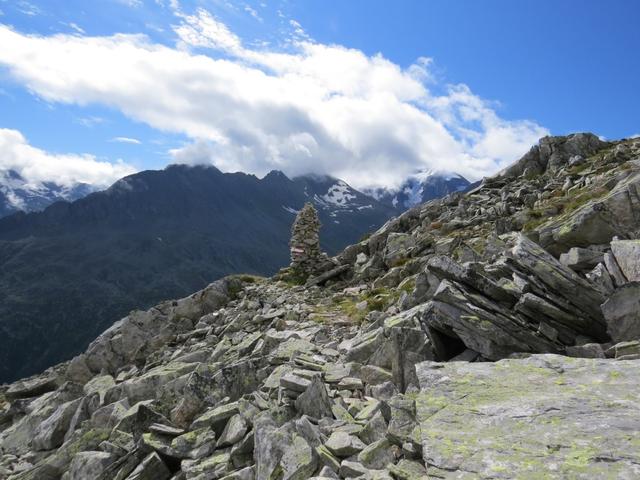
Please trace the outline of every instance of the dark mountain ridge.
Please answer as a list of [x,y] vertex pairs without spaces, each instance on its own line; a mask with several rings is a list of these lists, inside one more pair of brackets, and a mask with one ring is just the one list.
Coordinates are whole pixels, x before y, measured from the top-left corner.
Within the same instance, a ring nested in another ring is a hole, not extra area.
[[203,287],[213,280],[232,273],[272,274],[289,262],[288,239],[295,213],[308,201],[316,203],[322,224],[322,246],[330,255],[380,226],[397,212],[331,177],[307,176],[290,179],[280,172],[274,171],[262,178],[242,173],[223,173],[214,167],[174,165],[160,171],[146,171],[123,178],[105,191],[96,192],[74,202],[58,202],[37,213],[19,213],[0,220],[0,332],[0,381],[25,375],[69,357],[85,348],[89,341],[132,308],[151,305],[164,298],[180,296]]

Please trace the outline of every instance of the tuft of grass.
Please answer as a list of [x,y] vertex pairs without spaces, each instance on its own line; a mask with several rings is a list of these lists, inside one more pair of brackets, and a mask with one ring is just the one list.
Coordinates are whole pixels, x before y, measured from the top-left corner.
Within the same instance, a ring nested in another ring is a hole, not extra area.
[[297,270],[288,267],[280,270],[273,278],[277,281],[283,281],[287,285],[291,287],[304,285],[308,279],[308,275],[304,274]]

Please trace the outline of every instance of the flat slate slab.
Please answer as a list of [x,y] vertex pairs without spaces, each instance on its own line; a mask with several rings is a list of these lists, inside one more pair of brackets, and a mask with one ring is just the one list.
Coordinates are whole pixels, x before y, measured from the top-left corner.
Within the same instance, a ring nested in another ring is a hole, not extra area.
[[416,401],[424,459],[428,467],[428,474],[435,478],[462,479],[516,478],[521,479],[594,479],[640,479],[640,360],[583,359],[546,354],[523,359],[508,359],[493,363],[447,363],[423,362],[416,366],[421,389]]

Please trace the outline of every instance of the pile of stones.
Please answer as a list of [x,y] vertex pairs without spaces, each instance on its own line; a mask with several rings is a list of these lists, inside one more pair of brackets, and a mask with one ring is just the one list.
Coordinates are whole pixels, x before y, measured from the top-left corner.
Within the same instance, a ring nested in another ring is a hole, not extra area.
[[318,273],[323,263],[326,263],[327,257],[322,252],[320,247],[319,230],[321,225],[315,207],[310,203],[306,203],[302,209],[298,212],[292,228],[290,244],[291,258],[291,269],[298,274],[305,277]]

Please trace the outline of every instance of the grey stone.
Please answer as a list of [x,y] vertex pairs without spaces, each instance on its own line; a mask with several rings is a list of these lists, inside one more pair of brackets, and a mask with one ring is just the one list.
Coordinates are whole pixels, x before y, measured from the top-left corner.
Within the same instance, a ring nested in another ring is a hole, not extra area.
[[217,443],[217,447],[220,448],[232,445],[240,441],[244,436],[248,430],[248,426],[246,421],[239,413],[230,418],[223,431]]
[[625,285],[621,288],[615,291],[602,305],[602,311],[606,319],[608,327],[608,331],[612,339],[616,342],[635,340],[640,338],[640,282],[634,282]]
[[336,474],[334,470],[326,466],[324,467],[323,467],[319,473],[319,478],[322,479],[333,479],[338,480],[339,476]]
[[393,477],[398,480],[409,480],[428,479],[427,473],[423,465],[416,461],[404,459],[402,459],[397,464],[389,466],[389,470]]
[[605,352],[600,344],[589,343],[584,345],[567,347],[566,352],[568,356],[582,358],[605,358]]
[[604,260],[604,256],[602,252],[592,250],[578,247],[573,247],[566,253],[560,254],[560,263],[570,268],[575,271],[584,272],[593,269],[596,265]]
[[279,475],[281,479],[304,480],[311,477],[317,466],[317,457],[314,449],[301,436],[297,434],[292,423],[288,423],[279,428],[269,416],[259,416],[254,425],[254,456],[256,468],[256,478],[273,478],[272,476]]
[[636,281],[640,282],[640,240],[615,240],[611,242],[611,247],[612,253],[615,259],[626,279],[631,282]]
[[377,441],[369,445],[358,454],[358,461],[368,468],[373,469],[383,469],[387,464],[392,463],[395,459],[391,449],[391,443],[386,438]]
[[628,281],[624,275],[612,253],[604,253],[604,262],[608,272],[611,276],[616,287],[620,287],[627,283]]
[[255,467],[250,466],[234,472],[221,478],[220,480],[255,480]]
[[285,373],[280,379],[280,386],[289,390],[302,393],[306,391],[311,384],[311,380],[302,377],[291,373]]
[[332,472],[338,472],[340,467],[340,463],[338,459],[330,452],[326,446],[321,445],[316,447],[316,452],[318,456],[319,460],[321,464],[325,465],[324,469],[328,469]]
[[376,385],[370,388],[371,396],[379,400],[387,400],[391,398],[398,393],[398,389],[393,382],[388,381],[383,383],[379,385]]
[[38,450],[50,450],[58,447],[62,444],[72,418],[80,402],[80,398],[66,403],[59,406],[53,414],[44,421],[35,429],[32,444],[33,449]]
[[614,352],[614,356],[616,359],[620,359],[637,355],[640,355],[640,340],[634,340],[636,341],[623,342],[615,344],[612,348]]
[[358,437],[342,432],[334,432],[330,436],[325,445],[332,453],[338,457],[344,458],[356,454],[365,448],[366,446]]
[[368,420],[361,432],[358,435],[361,440],[366,444],[371,444],[386,437],[388,425],[381,411],[377,411],[372,418]]
[[9,400],[13,400],[23,398],[35,397],[54,390],[57,388],[57,378],[53,376],[46,376],[44,377],[40,377],[30,380],[19,381],[11,385],[4,393],[5,397]]
[[149,430],[152,432],[172,437],[177,437],[182,435],[186,432],[182,429],[170,426],[157,423],[149,425]]
[[105,472],[106,468],[114,462],[118,458],[110,453],[96,451],[78,452],[74,457],[69,468],[69,480],[78,480],[97,479]]
[[158,455],[155,452],[148,455],[125,480],[165,480],[170,478],[171,474],[167,467]]
[[360,377],[365,384],[372,385],[378,385],[387,381],[392,380],[393,376],[391,371],[377,366],[371,365],[364,365],[360,372]]
[[389,424],[386,437],[399,446],[408,441],[416,441],[416,437],[418,429],[418,423],[416,419],[416,405],[414,399],[403,396],[397,396],[386,402],[385,403],[389,410]]
[[386,244],[383,256],[384,261],[387,266],[392,267],[394,266],[403,259],[406,258],[408,250],[414,247],[416,243],[415,238],[408,234],[404,233],[390,233],[387,238]]
[[170,446],[181,458],[190,459],[197,459],[208,456],[214,451],[216,446],[215,437],[215,432],[208,427],[204,427],[181,435],[173,439]]
[[314,376],[305,391],[296,399],[295,404],[297,410],[302,414],[319,419],[323,417],[332,417],[332,406],[325,386],[318,376]]
[[604,264],[599,263],[592,271],[586,274],[586,276],[596,288],[606,295],[610,295],[615,288],[612,278]]
[[[496,478],[495,464],[503,466],[504,478],[522,478],[532,474],[537,478],[550,477],[579,478],[586,473],[589,478],[633,478],[636,474],[640,452],[628,442],[628,432],[640,428],[640,405],[624,400],[640,386],[637,371],[640,361],[617,362],[605,359],[580,359],[547,354],[530,356],[526,359],[508,359],[493,363],[422,363],[416,366],[421,389],[416,402],[424,460],[429,467],[427,475],[448,478]],[[573,460],[578,456],[582,459],[577,463]]]
[[195,420],[190,427],[193,430],[208,426],[213,428],[217,431],[222,432],[227,421],[233,416],[239,413],[238,406],[238,402],[232,402],[209,410]]
[[365,467],[361,463],[347,460],[344,460],[341,464],[339,474],[344,478],[351,478],[360,477],[366,475],[370,471]]

